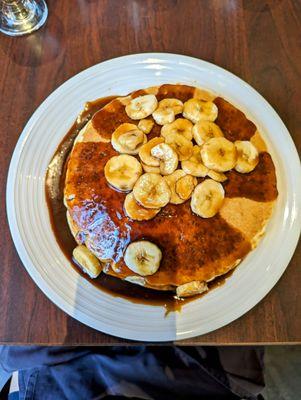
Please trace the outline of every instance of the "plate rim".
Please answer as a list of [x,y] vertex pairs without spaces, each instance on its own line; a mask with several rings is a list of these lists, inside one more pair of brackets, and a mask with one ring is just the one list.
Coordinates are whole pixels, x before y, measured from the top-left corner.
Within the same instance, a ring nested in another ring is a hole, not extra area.
[[[36,118],[42,113],[53,95],[57,95],[64,91],[69,82],[76,78],[80,79],[94,69],[96,70],[101,65],[125,61],[130,59],[137,60],[147,57],[154,58],[175,58],[173,63],[177,63],[176,59],[196,62],[200,62],[221,71],[223,74],[230,75],[259,96],[272,113],[274,118],[280,123],[286,132],[288,141],[287,146],[289,146],[292,154],[292,163],[299,162],[299,171],[296,171],[296,176],[301,177],[301,167],[298,153],[292,138],[282,120],[272,106],[263,98],[259,92],[246,82],[231,72],[210,62],[189,56],[171,53],[151,53],[147,52],[127,55],[103,61],[87,68],[69,78],[50,93],[42,102],[33,113],[25,125],[15,147],[10,163],[8,173],[6,189],[6,206],[7,214],[11,235],[19,256],[23,265],[35,283],[53,303],[65,312],[70,316],[95,329],[99,330],[93,323],[82,320],[78,315],[74,316],[67,308],[57,301],[57,296],[44,280],[40,278],[40,274],[32,269],[27,267],[28,259],[29,258],[21,237],[14,212],[14,192],[17,176],[17,167],[20,155]],[[233,313],[233,318],[224,324],[223,322],[220,327],[227,325],[239,317],[243,315],[257,304],[265,297],[276,284],[286,269],[296,249],[300,234],[301,228],[301,220],[296,219],[292,222],[295,227],[294,237],[292,238],[285,262],[286,266],[281,269],[270,288],[263,296],[252,305],[243,311],[238,311]],[[155,342],[167,340],[180,340],[190,338],[199,335],[197,332],[183,334],[175,332],[175,339],[160,339],[150,340]],[[296,215],[300,215],[301,190],[298,186],[295,195],[295,207]],[[137,341],[146,339],[138,339],[130,335],[119,335],[118,332],[113,333],[109,330],[102,329],[101,332],[123,338]]]

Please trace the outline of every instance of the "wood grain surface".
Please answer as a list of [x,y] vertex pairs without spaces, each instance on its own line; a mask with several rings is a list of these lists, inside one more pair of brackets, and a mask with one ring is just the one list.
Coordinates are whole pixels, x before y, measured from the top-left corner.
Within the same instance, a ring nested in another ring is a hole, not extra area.
[[[27,120],[42,101],[56,88],[73,75],[96,63],[119,56],[132,53],[156,51],[184,54],[207,60],[227,69],[245,80],[258,90],[277,111],[287,126],[300,153],[301,150],[301,57],[300,41],[301,23],[301,2],[294,0],[138,0],[76,0],[70,1],[48,0],[49,16],[46,26],[32,35],[20,38],[11,38],[0,34],[0,149],[0,173],[1,195],[0,222],[1,226],[0,245],[1,264],[0,283],[0,343],[69,344],[122,344],[128,342],[98,332],[85,326],[68,316],[51,303],[33,282],[22,265],[13,244],[8,227],[5,206],[5,189],[8,166],[14,147]],[[181,342],[181,344],[207,344],[294,343],[301,342],[301,247],[300,244],[287,270],[275,287],[257,306],[245,315],[227,326],[209,334]]]

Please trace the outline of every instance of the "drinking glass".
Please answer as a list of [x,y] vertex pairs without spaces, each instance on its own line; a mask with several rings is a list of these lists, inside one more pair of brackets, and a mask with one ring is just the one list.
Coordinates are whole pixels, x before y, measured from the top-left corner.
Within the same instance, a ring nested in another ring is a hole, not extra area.
[[44,0],[0,0],[0,32],[12,36],[18,36],[28,34],[40,28],[46,21],[48,14],[48,9]]

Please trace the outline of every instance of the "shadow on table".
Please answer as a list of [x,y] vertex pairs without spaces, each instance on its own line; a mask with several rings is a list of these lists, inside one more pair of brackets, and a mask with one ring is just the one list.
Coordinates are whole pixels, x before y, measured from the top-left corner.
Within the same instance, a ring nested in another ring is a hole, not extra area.
[[41,29],[31,34],[20,37],[13,37],[5,35],[1,36],[0,46],[3,52],[15,63],[22,66],[31,67],[36,67],[53,61],[62,51],[64,47],[63,43],[64,31],[63,25],[60,19],[52,13],[50,13],[48,19],[49,19]]

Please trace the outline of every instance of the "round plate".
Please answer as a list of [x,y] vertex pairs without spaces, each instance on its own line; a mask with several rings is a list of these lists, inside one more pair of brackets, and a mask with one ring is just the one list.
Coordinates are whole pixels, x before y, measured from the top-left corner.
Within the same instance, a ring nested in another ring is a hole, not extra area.
[[[14,152],[9,169],[7,191],[7,205],[9,224],[16,248],[23,263],[32,278],[40,288],[56,305],[81,322],[103,332],[128,339],[150,341],[167,341],[187,338],[206,333],[221,327],[241,316],[253,307],[270,291],[285,270],[295,249],[300,232],[301,174],[298,155],[288,131],[275,111],[261,96],[245,82],[221,68],[207,62],[184,56],[170,54],[148,53],[121,57],[98,64],[78,74],[62,85],[49,96],[35,112],[25,127]],[[180,313],[171,313],[165,317],[165,308],[132,303],[122,298],[110,296],[96,288],[83,278],[72,268],[59,247],[51,229],[44,191],[45,172],[55,150],[86,101],[109,95],[124,95],[136,89],[157,85],[163,83],[182,83],[201,87],[217,93],[241,109],[257,126],[265,139],[276,166],[279,195],[273,215],[268,225],[266,234],[256,249],[250,253],[224,285],[209,292],[206,296],[185,305]]]

